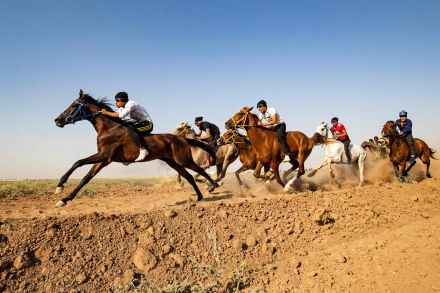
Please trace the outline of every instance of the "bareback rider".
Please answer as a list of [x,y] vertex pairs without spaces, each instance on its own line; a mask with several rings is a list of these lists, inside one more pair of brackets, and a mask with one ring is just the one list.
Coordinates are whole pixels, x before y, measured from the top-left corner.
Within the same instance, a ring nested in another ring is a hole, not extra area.
[[412,133],[412,122],[411,120],[407,118],[407,112],[403,109],[399,114],[399,118],[396,122],[399,134],[401,137],[405,138],[409,146],[410,150],[410,159],[408,162],[411,164],[415,163],[415,150],[414,141]]
[[343,143],[349,166],[351,163],[351,153],[349,149],[349,146],[351,141],[344,125],[338,122],[338,118],[334,116],[331,120],[332,128],[330,129],[332,132],[335,137],[336,135],[336,139]]
[[[214,124],[203,120],[203,117],[196,117],[195,120],[194,124],[199,128],[198,132],[196,134],[198,138],[198,139],[206,142],[213,148],[217,145],[217,141],[220,137],[220,131],[218,127]],[[202,132],[205,132],[205,135],[202,136]]]
[[101,109],[100,113],[111,117],[118,118],[127,123],[128,123],[135,133],[132,133],[132,137],[135,143],[139,148],[139,155],[135,162],[144,161],[148,154],[143,136],[148,134],[152,132],[153,128],[153,123],[151,118],[146,110],[142,106],[137,103],[133,101],[128,99],[128,94],[125,92],[118,92],[115,97],[116,105],[118,108],[118,112],[110,112],[105,109]]
[[257,107],[260,112],[258,116],[259,120],[258,125],[270,129],[275,130],[283,151],[285,155],[283,161],[284,162],[289,162],[290,158],[293,154],[290,151],[287,145],[286,140],[286,125],[284,119],[280,115],[275,108],[271,107],[267,107],[267,104],[265,100],[261,100],[257,103]]

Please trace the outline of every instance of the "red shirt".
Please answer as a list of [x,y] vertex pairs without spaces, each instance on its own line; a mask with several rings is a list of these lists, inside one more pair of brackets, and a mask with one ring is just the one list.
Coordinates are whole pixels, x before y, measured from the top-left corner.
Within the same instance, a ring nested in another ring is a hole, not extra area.
[[348,139],[348,135],[339,136],[345,130],[346,132],[346,129],[344,125],[339,123],[335,126],[337,127],[332,127],[331,130],[334,134],[338,136],[338,138],[336,138],[340,141],[346,141],[344,140]]

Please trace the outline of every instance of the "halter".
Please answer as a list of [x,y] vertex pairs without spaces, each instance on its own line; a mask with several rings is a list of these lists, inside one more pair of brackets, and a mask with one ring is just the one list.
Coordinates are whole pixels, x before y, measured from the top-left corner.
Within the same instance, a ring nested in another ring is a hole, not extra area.
[[68,124],[74,124],[79,121],[84,120],[90,120],[90,118],[98,116],[101,112],[97,112],[93,114],[88,113],[84,108],[84,103],[86,98],[84,97],[80,102],[76,101],[74,103],[78,104],[78,107],[74,110],[72,114],[68,115],[66,115],[63,111],[61,114],[64,118]]

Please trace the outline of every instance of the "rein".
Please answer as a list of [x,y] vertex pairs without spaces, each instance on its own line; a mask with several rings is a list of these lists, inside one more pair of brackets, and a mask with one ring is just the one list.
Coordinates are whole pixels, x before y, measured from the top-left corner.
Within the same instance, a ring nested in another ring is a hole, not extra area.
[[235,141],[234,137],[238,136],[237,132],[234,131],[232,135],[227,139],[224,139],[223,135],[222,138],[222,139],[225,144],[231,143],[231,142],[235,144],[240,144],[240,143],[244,144],[247,142],[243,142]]
[[79,102],[75,101],[78,105],[78,106],[72,114],[68,115],[66,115],[63,111],[61,114],[65,119],[67,123],[75,124],[76,122],[84,120],[90,120],[90,118],[100,115],[100,112],[98,112],[91,114],[87,112],[84,108],[85,97]]

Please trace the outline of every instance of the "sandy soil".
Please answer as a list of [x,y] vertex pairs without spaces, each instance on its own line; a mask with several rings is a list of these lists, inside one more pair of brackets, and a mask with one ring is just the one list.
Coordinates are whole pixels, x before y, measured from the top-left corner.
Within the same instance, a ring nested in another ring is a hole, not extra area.
[[[357,188],[356,174],[336,168],[337,180],[330,183],[326,170],[313,179],[305,178],[295,194],[283,194],[275,184],[267,185],[247,178],[248,189],[239,188],[232,177],[228,178],[223,186],[200,203],[195,203],[192,190],[187,186],[182,189],[169,180],[137,191],[124,187],[113,187],[101,194],[81,195],[61,209],[53,207],[59,196],[47,196],[19,197],[0,200],[0,292],[75,292],[82,291],[105,292],[113,291],[172,292],[280,292],[440,292],[440,179],[423,179],[423,169],[419,167],[413,173],[414,183],[401,184],[393,181],[388,164],[375,164],[369,167],[368,183],[364,187]],[[440,176],[439,163],[435,162],[432,171],[435,178]]]

